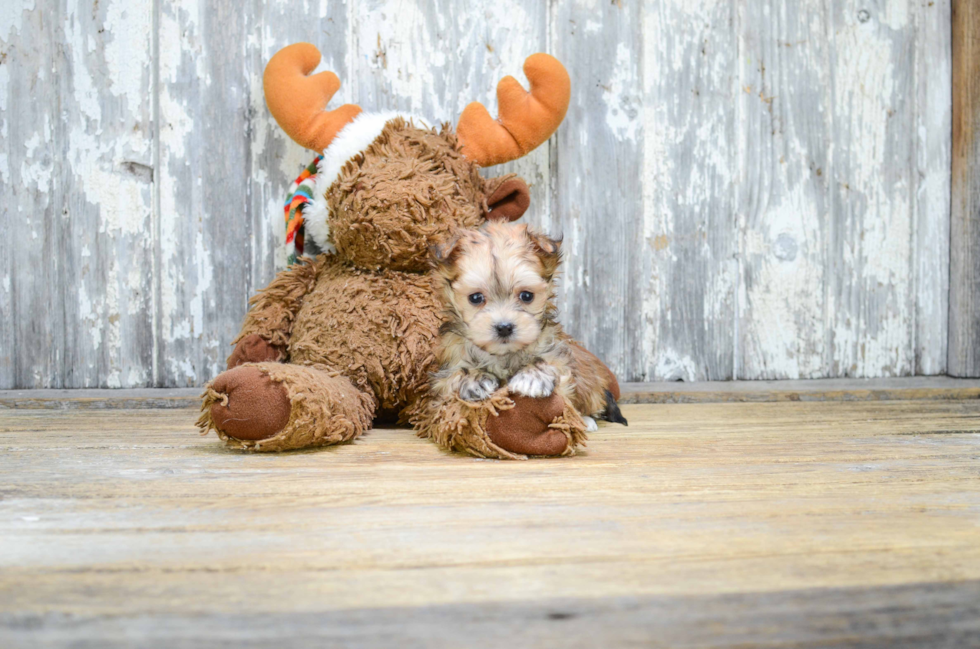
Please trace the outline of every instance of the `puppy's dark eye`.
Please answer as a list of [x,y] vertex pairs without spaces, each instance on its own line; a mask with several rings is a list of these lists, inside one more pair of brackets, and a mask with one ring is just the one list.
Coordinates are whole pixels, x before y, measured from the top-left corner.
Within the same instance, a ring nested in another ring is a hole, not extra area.
[[469,302],[473,305],[479,305],[484,303],[485,299],[483,293],[473,293],[468,296]]
[[534,293],[527,291],[522,291],[519,295],[520,300],[525,303],[531,303],[534,299]]

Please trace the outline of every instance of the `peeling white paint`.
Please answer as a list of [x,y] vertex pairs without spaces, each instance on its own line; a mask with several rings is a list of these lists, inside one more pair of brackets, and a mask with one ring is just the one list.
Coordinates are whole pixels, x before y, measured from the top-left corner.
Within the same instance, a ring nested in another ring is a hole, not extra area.
[[[898,167],[885,171],[881,161],[901,159],[891,148],[896,142],[907,142],[910,134],[900,126],[903,113],[898,112],[911,71],[896,68],[896,41],[904,35],[874,26],[875,16],[862,23],[856,14],[843,16],[844,27],[835,40],[834,84],[838,101],[849,109],[838,123],[849,135],[836,157],[835,172],[848,186],[850,204],[839,213],[852,236],[845,247],[848,263],[855,269],[853,290],[860,290],[868,305],[853,313],[842,300],[832,305],[835,317],[835,356],[841,372],[855,376],[909,374],[913,368],[911,294],[912,225],[911,196],[908,186],[910,167],[903,174]],[[896,2],[878,14],[877,21],[893,29],[904,29],[909,18],[906,3]]]
[[[372,11],[356,13],[356,48],[355,59],[359,67],[363,66],[379,86],[380,93],[367,97],[374,111],[413,109],[437,121],[451,117],[444,95],[440,96],[434,89],[445,85],[436,81],[449,77],[447,66],[450,61],[438,35],[417,1],[404,1],[396,3],[383,3]],[[424,59],[425,65],[417,64]]]
[[53,163],[51,159],[44,160],[40,154],[42,146],[42,139],[40,133],[34,133],[24,143],[25,156],[21,166],[20,173],[22,182],[32,185],[38,192],[45,193],[53,190],[51,182],[53,170]]
[[[784,176],[779,181],[785,192],[770,201],[759,231],[746,231],[743,251],[745,262],[750,271],[751,286],[744,286],[740,303],[751,306],[751,316],[744,331],[742,356],[752,359],[752,364],[745,367],[748,378],[759,372],[765,376],[770,372],[792,379],[819,377],[824,370],[826,349],[805,347],[814,340],[823,341],[824,319],[813,315],[822,313],[825,275],[822,264],[816,265],[823,243],[818,226],[827,216],[818,213],[805,183],[790,184]],[[799,248],[792,259],[778,257],[774,244],[781,235],[792,240]],[[780,166],[777,173],[786,169]]]
[[192,295],[189,306],[192,325],[190,335],[200,337],[205,334],[203,323],[205,297],[209,295],[213,276],[212,258],[205,249],[203,236],[199,231],[195,241],[194,259],[197,280],[192,288]]
[[97,122],[101,121],[102,113],[98,91],[86,64],[86,56],[87,48],[83,48],[83,43],[87,36],[83,31],[77,15],[73,11],[68,17],[65,32],[68,40],[71,62],[71,74],[70,78],[73,90],[73,98],[81,115],[90,120]]
[[[170,169],[184,166],[190,153],[187,147],[192,146],[196,125],[187,100],[171,91],[171,85],[181,83],[184,74],[200,80],[205,74],[205,58],[195,45],[193,56],[188,55],[186,43],[196,44],[199,38],[196,20],[201,12],[196,0],[170,4],[159,17],[160,41],[159,65],[161,86],[158,91],[160,128],[159,137],[161,167],[157,175],[159,197],[160,249],[161,272],[160,283],[160,338],[167,344],[192,339],[194,322],[183,315],[188,305],[182,304],[185,293],[193,294],[196,278],[188,273],[199,260],[181,254],[182,225],[198,222],[200,215],[184,213],[181,197],[188,191]],[[181,364],[167,358],[172,373],[183,367],[192,367],[189,363]]]
[[731,378],[731,349],[735,335],[734,309],[738,270],[734,255],[733,173],[735,160],[731,129],[733,65],[730,55],[735,43],[731,30],[731,4],[720,0],[696,5],[696,19],[691,17],[692,5],[675,0],[643,14],[642,109],[642,143],[643,253],[648,274],[642,292],[642,333],[644,380]]
[[687,382],[696,381],[699,374],[695,360],[689,356],[679,354],[669,349],[659,349],[657,355],[654,373],[658,380],[670,381],[681,380]]
[[640,82],[634,73],[635,67],[632,60],[633,53],[626,43],[617,44],[615,63],[607,70],[612,74],[604,88],[603,99],[606,105],[605,121],[611,132],[620,140],[635,141],[638,127],[643,123],[640,117]]
[[914,19],[917,42],[915,50],[916,128],[916,173],[920,181],[914,199],[915,222],[914,277],[915,292],[915,354],[918,373],[941,374],[946,372],[950,283],[949,278],[951,191],[951,140],[948,136],[952,129],[951,112],[948,108],[952,105],[951,60],[946,54],[951,46],[951,8],[946,2],[918,5]]
[[[0,65],[0,138],[6,140],[8,136],[8,121],[7,117],[8,105],[8,99],[10,83],[10,77],[9,66],[4,65]],[[5,151],[3,154],[3,168],[0,168],[0,180],[6,180],[9,176],[9,169],[6,173],[2,170],[7,167],[6,157],[7,155]]]
[[8,0],[0,4],[0,41],[4,41],[9,42],[13,36],[19,33],[22,29],[24,14],[35,10],[35,0]]
[[149,383],[150,377],[147,371],[141,371],[135,367],[131,367],[129,371],[125,382],[121,382],[119,387],[126,386],[141,386]]
[[149,51],[151,41],[152,19],[152,12],[142,10],[131,2],[122,0],[115,0],[107,5],[104,25],[105,33],[112,35],[105,39],[105,57],[109,72],[109,90],[116,96],[127,98],[133,107],[138,106],[145,93],[144,75],[149,74],[146,58],[135,54]]

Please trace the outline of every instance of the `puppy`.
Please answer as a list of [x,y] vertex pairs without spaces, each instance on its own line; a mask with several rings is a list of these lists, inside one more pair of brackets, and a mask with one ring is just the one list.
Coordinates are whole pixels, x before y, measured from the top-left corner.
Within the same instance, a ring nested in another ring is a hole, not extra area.
[[557,391],[583,415],[589,430],[597,430],[594,418],[627,424],[608,388],[609,380],[597,362],[565,334],[556,319],[554,300],[555,277],[561,262],[561,240],[553,240],[523,224],[489,221],[481,229],[457,232],[450,240],[430,247],[435,281],[443,302],[444,314],[439,352],[440,369],[433,378],[432,389],[442,396],[454,394],[467,401],[482,401],[505,383],[510,393],[535,398],[549,397]]

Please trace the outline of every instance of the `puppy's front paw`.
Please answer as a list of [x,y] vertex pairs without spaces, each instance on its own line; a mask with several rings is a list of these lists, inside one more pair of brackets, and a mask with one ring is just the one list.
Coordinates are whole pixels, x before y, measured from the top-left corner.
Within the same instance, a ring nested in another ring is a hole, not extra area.
[[555,382],[554,376],[550,373],[537,367],[528,367],[515,374],[508,383],[509,392],[533,398],[540,398],[549,397],[554,392]]
[[499,381],[491,375],[485,374],[480,375],[469,375],[462,379],[460,387],[459,394],[462,399],[468,401],[481,401],[487,399],[499,386]]

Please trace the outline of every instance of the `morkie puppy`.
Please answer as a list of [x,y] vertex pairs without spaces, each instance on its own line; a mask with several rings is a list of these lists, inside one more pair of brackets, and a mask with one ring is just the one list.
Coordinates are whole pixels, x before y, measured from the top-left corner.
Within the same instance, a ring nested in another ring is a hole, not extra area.
[[594,418],[627,424],[610,392],[603,370],[563,331],[556,319],[557,309],[554,304],[555,279],[561,260],[560,240],[553,240],[523,224],[489,221],[479,229],[456,232],[450,240],[431,246],[436,285],[441,289],[445,321],[441,328],[440,369],[433,377],[432,389],[443,396],[454,394],[467,401],[482,401],[504,384],[511,393],[541,399],[558,392],[582,414],[590,431],[597,428]]

